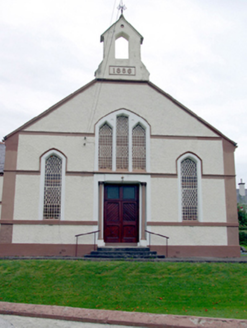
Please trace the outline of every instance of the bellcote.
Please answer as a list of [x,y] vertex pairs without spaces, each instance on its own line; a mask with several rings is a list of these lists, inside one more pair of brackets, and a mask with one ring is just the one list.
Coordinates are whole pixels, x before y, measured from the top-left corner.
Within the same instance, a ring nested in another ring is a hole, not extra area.
[[[104,47],[103,55],[103,59],[95,73],[95,77],[98,79],[125,80],[142,80],[146,81],[149,80],[149,73],[145,66],[141,60],[141,45],[143,41],[142,35],[121,15],[119,19],[101,35],[101,42],[104,42],[103,49]],[[128,58],[116,58],[115,47],[116,47],[116,43],[119,38],[123,38],[127,41],[128,45]]]

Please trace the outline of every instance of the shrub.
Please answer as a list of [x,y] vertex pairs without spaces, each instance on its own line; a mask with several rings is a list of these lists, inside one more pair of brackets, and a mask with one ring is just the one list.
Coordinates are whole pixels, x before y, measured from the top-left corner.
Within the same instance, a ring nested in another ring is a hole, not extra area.
[[239,225],[242,226],[247,226],[247,215],[246,206],[239,204],[238,205],[238,217]]
[[239,233],[239,240],[241,245],[246,245],[247,247],[247,231],[242,231],[240,232]]

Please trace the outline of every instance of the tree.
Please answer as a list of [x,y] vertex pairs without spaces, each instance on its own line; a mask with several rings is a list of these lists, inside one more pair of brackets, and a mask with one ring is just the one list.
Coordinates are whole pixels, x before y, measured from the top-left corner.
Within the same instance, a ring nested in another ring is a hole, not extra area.
[[240,204],[237,205],[238,213],[238,218],[239,224],[242,228],[243,227],[247,226],[247,212],[246,205]]

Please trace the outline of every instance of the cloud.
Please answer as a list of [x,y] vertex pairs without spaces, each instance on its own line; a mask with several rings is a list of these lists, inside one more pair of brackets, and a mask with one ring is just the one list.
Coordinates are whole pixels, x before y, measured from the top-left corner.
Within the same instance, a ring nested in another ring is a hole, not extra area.
[[[150,80],[239,144],[236,154],[237,169],[241,170],[242,177],[247,181],[247,169],[243,176],[244,166],[247,162],[246,136],[247,104],[246,98],[247,72],[246,62],[247,54],[247,21],[247,1],[243,0],[168,0],[155,0],[131,1],[125,0],[128,9],[124,12],[126,18],[144,37],[142,48],[142,59],[150,73]],[[0,135],[6,135],[27,120],[38,114],[94,78],[94,73],[102,59],[103,53],[102,45],[99,41],[100,34],[106,30],[119,14],[116,9],[119,1],[111,0],[62,0],[9,0],[1,2],[0,23],[0,91],[2,96],[0,100],[1,126]]]

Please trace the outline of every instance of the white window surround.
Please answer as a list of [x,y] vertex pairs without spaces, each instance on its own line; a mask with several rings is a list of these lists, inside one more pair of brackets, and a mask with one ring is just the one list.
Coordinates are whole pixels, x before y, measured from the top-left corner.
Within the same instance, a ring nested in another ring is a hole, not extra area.
[[113,134],[112,163],[112,171],[116,171],[116,121],[117,116],[123,115],[128,117],[129,119],[129,172],[132,172],[132,130],[138,123],[145,129],[146,133],[146,172],[150,172],[150,127],[148,123],[144,119],[137,115],[125,109],[120,109],[109,114],[98,121],[95,127],[95,165],[95,171],[99,171],[98,164],[98,158],[99,136],[99,128],[106,122],[113,130]]
[[65,193],[65,177],[66,159],[64,155],[63,154],[56,150],[51,150],[47,152],[41,157],[41,170],[40,187],[39,208],[39,220],[43,220],[43,212],[44,194],[45,174],[45,165],[46,159],[52,155],[56,156],[62,160],[62,177],[61,198],[61,220],[64,220],[64,213]]
[[[201,222],[203,221],[202,204],[202,197],[201,176],[202,176],[201,169],[201,161],[198,157],[193,154],[188,152],[181,156],[177,161],[178,184],[178,200],[179,216],[178,220],[179,222],[183,222],[182,211],[182,197],[181,176],[181,163],[184,159],[188,158],[195,162],[197,166],[197,174],[198,194],[198,221]],[[185,221],[187,222],[191,222],[193,225],[193,221]]]

